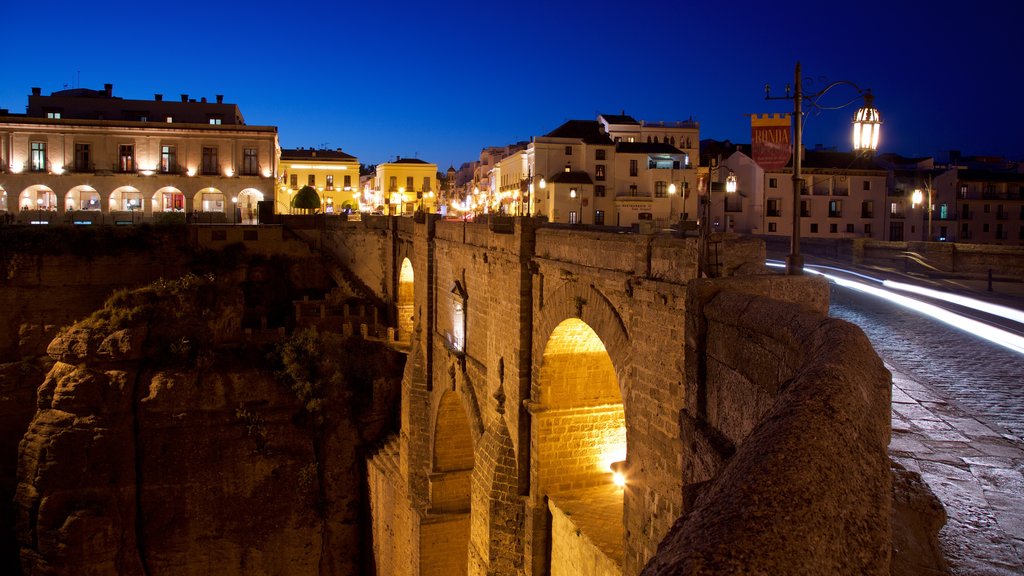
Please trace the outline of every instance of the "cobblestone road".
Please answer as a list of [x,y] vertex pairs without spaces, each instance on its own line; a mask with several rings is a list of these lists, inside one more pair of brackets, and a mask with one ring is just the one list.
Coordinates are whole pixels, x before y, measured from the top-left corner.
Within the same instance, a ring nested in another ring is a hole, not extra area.
[[954,576],[1003,576],[1024,574],[1024,425],[1024,359],[1017,354],[868,295],[832,287],[832,315],[859,324],[893,373],[893,400],[891,456],[909,469],[919,472],[945,506],[949,519],[938,537]]
[[833,286],[831,314],[860,326],[868,336],[881,357],[902,372],[937,389],[966,412],[995,427],[1008,431],[1019,439],[1024,439],[1024,356],[961,331],[948,325],[871,296]]

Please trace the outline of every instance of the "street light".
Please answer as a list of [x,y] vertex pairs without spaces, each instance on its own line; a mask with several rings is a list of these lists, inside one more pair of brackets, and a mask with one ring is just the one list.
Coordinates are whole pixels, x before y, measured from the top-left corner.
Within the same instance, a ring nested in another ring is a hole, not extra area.
[[[926,207],[928,219],[927,237],[926,241],[932,241],[932,215],[933,209],[931,187],[930,187],[926,187],[927,195],[927,207]],[[924,195],[920,189],[915,189],[912,195],[912,205],[915,207],[922,203],[923,197]]]
[[578,195],[580,199],[580,209],[575,223],[582,225],[583,201],[583,193],[578,193],[576,188],[570,188],[570,198],[575,199]]
[[[718,174],[721,169],[721,165],[716,163],[713,167],[709,158],[708,174],[707,178],[708,184],[703,206],[703,221],[700,228],[701,240],[701,257],[698,263],[698,278],[705,274],[710,278],[717,274],[710,269],[710,230],[712,189],[712,174]],[[735,193],[738,188],[737,180],[731,170],[726,179],[725,193],[730,194]]]
[[[802,85],[801,64],[797,62],[795,68],[795,91],[791,94],[787,84],[785,96],[771,97],[769,85],[765,86],[766,100],[793,100],[794,104],[793,183],[793,226],[790,253],[787,257],[787,274],[800,275],[803,271],[803,258],[800,252],[800,222],[801,214],[799,208],[801,187],[802,149],[802,137],[804,118],[802,104],[806,100],[810,108],[821,110],[833,110],[843,108],[863,97],[864,104],[854,116],[853,129],[853,147],[856,152],[872,152],[877,150],[881,120],[878,110],[873,106],[873,96],[870,89],[862,89],[853,82],[843,80],[832,82],[821,90],[813,93],[805,94]],[[858,92],[856,98],[837,106],[823,106],[818,103],[819,99],[832,89],[840,85],[848,85]]]

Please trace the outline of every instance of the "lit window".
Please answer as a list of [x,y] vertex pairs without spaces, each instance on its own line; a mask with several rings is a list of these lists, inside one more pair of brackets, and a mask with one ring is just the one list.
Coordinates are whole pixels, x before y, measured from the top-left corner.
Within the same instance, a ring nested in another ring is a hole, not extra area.
[[326,177],[325,189],[331,192],[334,188],[334,176],[330,174],[329,173]]
[[221,125],[222,123],[222,119],[220,118],[210,118],[208,122],[212,125]]
[[31,142],[30,147],[30,171],[44,171],[46,168],[46,142]]
[[50,111],[52,112],[47,112],[47,118],[50,119],[60,119],[61,117],[61,112],[57,111]]
[[605,165],[601,164],[597,164],[595,168],[595,176],[596,180],[605,180]]
[[176,146],[163,145],[161,148],[160,171],[164,173],[177,172],[176,161]]
[[173,123],[173,116],[166,116],[166,123]]
[[118,169],[122,172],[131,172],[135,171],[134,152],[134,145],[119,145],[118,160]]

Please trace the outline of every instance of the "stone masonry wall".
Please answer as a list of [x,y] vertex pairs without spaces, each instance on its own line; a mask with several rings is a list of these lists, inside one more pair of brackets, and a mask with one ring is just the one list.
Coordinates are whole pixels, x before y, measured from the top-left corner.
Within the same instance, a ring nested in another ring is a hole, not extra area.
[[[687,390],[696,400],[682,412],[684,458],[689,464],[684,481],[689,504],[643,575],[682,574],[803,573],[810,574],[889,574],[891,479],[888,462],[890,377],[862,332],[848,323],[831,319],[808,307],[740,292],[757,287],[740,283],[736,292],[728,279],[720,282],[699,282],[691,286],[687,322]],[[794,280],[812,289],[821,280]]]

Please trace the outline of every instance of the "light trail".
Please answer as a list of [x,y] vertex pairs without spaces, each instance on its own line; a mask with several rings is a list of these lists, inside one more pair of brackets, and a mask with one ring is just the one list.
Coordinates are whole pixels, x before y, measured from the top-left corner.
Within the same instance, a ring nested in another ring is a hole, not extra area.
[[[965,316],[928,303],[917,301],[910,297],[895,293],[881,287],[872,286],[859,281],[847,279],[831,274],[805,267],[806,272],[823,276],[838,285],[877,297],[935,319],[954,327],[1024,355],[1024,337],[1012,333]],[[778,264],[768,263],[769,266],[778,267]]]
[[932,298],[938,299],[973,309],[1006,319],[1020,323],[1024,323],[1024,311],[1003,306],[968,297],[890,280],[882,281],[883,286],[897,290],[915,293]]

